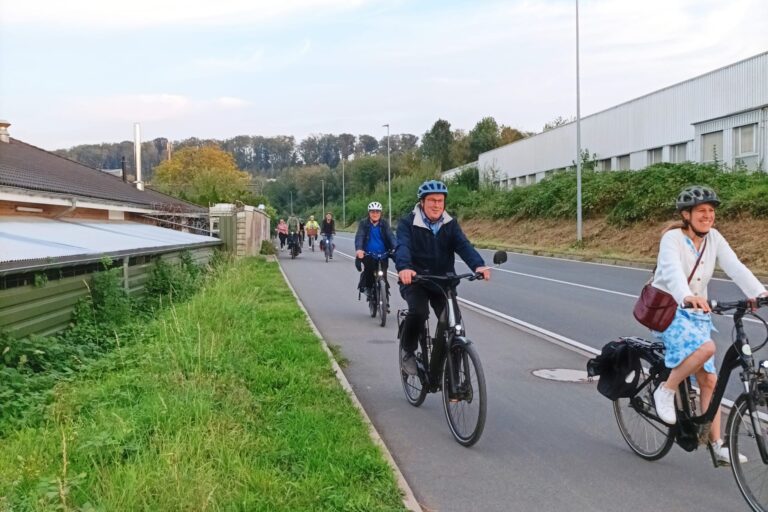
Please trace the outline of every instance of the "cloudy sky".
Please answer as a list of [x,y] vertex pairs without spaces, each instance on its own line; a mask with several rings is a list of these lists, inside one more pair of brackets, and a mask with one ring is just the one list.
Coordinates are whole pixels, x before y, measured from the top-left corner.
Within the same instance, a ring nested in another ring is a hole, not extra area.
[[[127,3],[98,0],[0,0],[0,119],[11,121],[10,135],[47,149],[132,139],[133,122],[141,122],[144,138],[229,137],[241,134],[306,136],[311,133],[367,133],[381,138],[386,132],[381,124],[390,123],[393,133],[423,134],[439,117],[450,121],[453,127],[468,130],[485,115],[522,130],[539,131],[547,120],[575,115],[575,6],[573,0],[267,0],[133,0]],[[768,0],[580,0],[582,116],[768,50]]]

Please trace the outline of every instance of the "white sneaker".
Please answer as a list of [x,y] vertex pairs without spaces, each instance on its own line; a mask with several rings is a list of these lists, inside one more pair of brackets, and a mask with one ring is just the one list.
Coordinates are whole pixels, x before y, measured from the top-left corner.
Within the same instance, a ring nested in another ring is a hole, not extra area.
[[[715,454],[715,457],[719,465],[730,465],[730,455],[729,448],[725,447],[722,440],[719,440],[711,445]],[[742,454],[740,452],[738,456],[740,464],[744,464],[748,462],[748,458]]]
[[665,383],[661,383],[654,392],[653,395],[657,414],[661,420],[670,425],[676,423],[675,395],[675,391],[667,388]]

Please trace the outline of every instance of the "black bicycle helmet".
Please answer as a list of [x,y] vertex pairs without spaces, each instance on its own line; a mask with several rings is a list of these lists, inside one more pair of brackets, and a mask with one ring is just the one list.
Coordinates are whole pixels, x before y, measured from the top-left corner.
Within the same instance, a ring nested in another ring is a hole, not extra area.
[[448,190],[446,185],[442,181],[434,180],[428,180],[423,183],[419,188],[417,194],[419,200],[420,200],[427,195],[435,193],[440,193],[446,196],[448,195]]
[[695,185],[684,188],[680,193],[676,201],[676,207],[678,212],[692,208],[700,204],[710,203],[716,207],[720,205],[720,201],[715,191],[709,187],[700,185]]

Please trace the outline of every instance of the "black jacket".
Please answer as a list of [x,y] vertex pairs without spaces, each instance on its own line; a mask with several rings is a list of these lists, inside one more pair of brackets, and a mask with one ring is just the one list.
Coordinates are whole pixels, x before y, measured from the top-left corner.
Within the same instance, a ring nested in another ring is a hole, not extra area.
[[444,212],[444,221],[436,236],[424,223],[419,205],[416,205],[414,211],[401,219],[397,228],[396,267],[398,272],[405,269],[410,269],[422,274],[444,275],[450,272],[455,272],[455,253],[457,253],[472,270],[485,265],[484,260],[467,239],[456,220]]
[[[367,217],[358,223],[358,227],[355,237],[355,250],[360,250],[365,251],[370,235],[372,224],[369,217]],[[388,223],[383,218],[379,222],[380,228],[385,247],[388,252],[394,250],[396,246],[396,241]]]
[[332,219],[329,223],[326,219],[322,219],[324,220],[320,223],[320,233],[324,235],[335,235],[335,220]]

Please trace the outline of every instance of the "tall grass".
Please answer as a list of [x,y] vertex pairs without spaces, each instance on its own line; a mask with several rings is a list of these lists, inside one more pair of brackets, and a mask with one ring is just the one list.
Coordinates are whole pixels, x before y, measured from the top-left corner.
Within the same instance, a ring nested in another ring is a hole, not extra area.
[[366,426],[337,382],[326,356],[274,264],[252,259],[219,268],[219,275],[187,303],[170,308],[146,327],[146,335],[137,343],[124,343],[73,381],[60,386],[43,422],[20,426],[0,443],[0,510],[65,510],[146,511],[219,510],[268,511],[324,510],[402,510],[401,498],[389,467],[369,438]]

